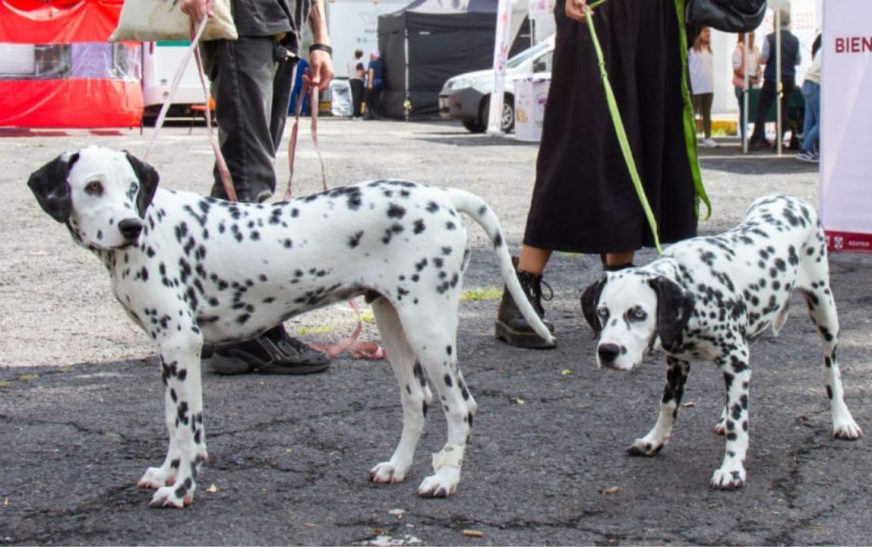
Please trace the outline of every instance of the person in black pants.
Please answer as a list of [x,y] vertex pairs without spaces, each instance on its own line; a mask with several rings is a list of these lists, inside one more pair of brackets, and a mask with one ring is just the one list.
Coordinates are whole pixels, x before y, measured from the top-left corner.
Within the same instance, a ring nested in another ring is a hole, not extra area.
[[[297,56],[301,44],[302,22],[309,20],[314,43],[309,49],[309,68],[304,78],[324,91],[333,77],[333,70],[325,17],[324,0],[231,0],[239,40],[214,40],[201,43],[205,71],[210,80],[222,153],[228,166],[239,201],[259,203],[269,199],[276,190],[275,159],[287,118]],[[290,336],[280,323],[265,333],[250,340],[216,348],[204,348],[203,357],[217,374],[236,374],[257,371],[262,373],[301,374],[324,371],[330,365],[329,357]],[[195,23],[211,13],[214,0],[183,0],[181,8]],[[211,196],[227,199],[216,167]]]
[[764,149],[773,146],[765,137],[765,126],[767,114],[778,93],[778,83],[779,77],[782,85],[781,108],[782,132],[788,128],[787,110],[790,98],[795,86],[796,67],[801,61],[799,39],[789,31],[790,21],[789,11],[782,11],[781,18],[781,69],[780,74],[776,74],[776,33],[772,32],[765,38],[760,58],[760,63],[765,64],[764,81],[759,96],[754,124],[754,129],[749,141],[750,148]]
[[380,51],[376,50],[370,53],[370,61],[368,69],[366,96],[366,119],[375,119],[382,116],[381,107],[381,96],[385,81],[385,62],[380,59]]

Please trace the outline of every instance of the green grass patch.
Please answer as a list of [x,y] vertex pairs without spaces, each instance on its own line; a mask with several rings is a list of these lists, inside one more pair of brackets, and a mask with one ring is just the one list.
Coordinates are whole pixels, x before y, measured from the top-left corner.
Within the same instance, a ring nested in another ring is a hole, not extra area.
[[495,300],[501,298],[503,289],[495,287],[484,287],[486,288],[471,289],[464,291],[461,296],[461,301],[482,301]]

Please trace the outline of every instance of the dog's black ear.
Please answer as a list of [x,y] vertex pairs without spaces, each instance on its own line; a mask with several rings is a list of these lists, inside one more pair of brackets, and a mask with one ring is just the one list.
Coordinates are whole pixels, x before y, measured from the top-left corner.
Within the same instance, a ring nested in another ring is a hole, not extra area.
[[140,183],[140,191],[137,197],[137,206],[140,217],[144,218],[146,210],[151,203],[157,189],[159,180],[159,176],[156,170],[151,166],[125,151],[128,161],[133,168]]
[[587,322],[597,335],[602,329],[596,310],[600,295],[607,280],[606,276],[588,286],[583,292],[580,299],[583,315]]
[[663,276],[659,276],[649,281],[650,286],[655,290],[658,296],[657,321],[657,327],[662,346],[666,349],[671,348],[677,340],[680,333],[686,326],[692,313],[695,303],[695,297],[675,282]]
[[68,179],[69,172],[72,167],[79,157],[77,152],[67,158],[59,156],[31,174],[27,183],[43,210],[60,223],[65,223],[68,219],[72,210],[71,194]]

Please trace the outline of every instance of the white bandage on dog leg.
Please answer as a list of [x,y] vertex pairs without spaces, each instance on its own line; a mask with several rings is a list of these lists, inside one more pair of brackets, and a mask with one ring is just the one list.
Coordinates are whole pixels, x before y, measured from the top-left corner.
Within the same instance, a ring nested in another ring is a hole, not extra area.
[[465,446],[446,444],[441,451],[432,455],[432,463],[434,471],[438,471],[443,467],[448,466],[460,469],[462,467],[463,457]]

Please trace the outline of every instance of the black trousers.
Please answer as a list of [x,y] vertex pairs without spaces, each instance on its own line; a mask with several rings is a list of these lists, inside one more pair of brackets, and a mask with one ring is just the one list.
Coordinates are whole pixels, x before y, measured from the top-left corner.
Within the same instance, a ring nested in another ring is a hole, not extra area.
[[349,82],[351,90],[353,109],[353,117],[360,117],[362,114],[362,106],[364,98],[364,90],[365,88],[363,80],[359,79],[350,79]]
[[[777,80],[765,79],[760,92],[757,106],[757,110],[755,115],[753,132],[750,138],[750,142],[759,142],[765,140],[765,124],[768,111],[777,96]],[[781,108],[782,134],[777,138],[781,138],[789,126],[787,115],[788,103],[795,86],[795,81],[791,79],[786,79],[782,81],[783,94],[781,100]]]
[[[276,191],[275,157],[283,135],[294,77],[296,61],[277,54],[277,45],[271,36],[261,37],[240,36],[238,40],[218,40],[202,42],[201,47],[205,71],[211,82],[221,150],[227,163],[240,202],[260,202],[266,200]],[[216,166],[214,170],[214,183],[211,196],[227,199]]]
[[366,111],[366,117],[369,118],[381,117],[382,114],[381,109],[381,101],[382,87],[373,86],[372,88],[367,88],[365,93]]

